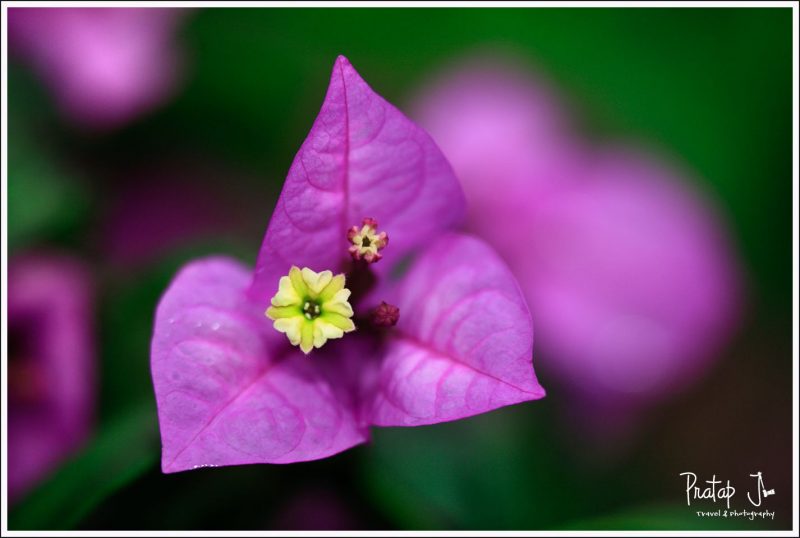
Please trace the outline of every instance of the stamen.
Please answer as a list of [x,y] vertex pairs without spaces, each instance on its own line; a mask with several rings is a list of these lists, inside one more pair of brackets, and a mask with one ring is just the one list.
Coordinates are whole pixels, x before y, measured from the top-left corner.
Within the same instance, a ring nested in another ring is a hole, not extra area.
[[305,317],[310,320],[316,318],[320,315],[321,311],[320,306],[318,303],[311,301],[306,301],[303,306],[303,312]]

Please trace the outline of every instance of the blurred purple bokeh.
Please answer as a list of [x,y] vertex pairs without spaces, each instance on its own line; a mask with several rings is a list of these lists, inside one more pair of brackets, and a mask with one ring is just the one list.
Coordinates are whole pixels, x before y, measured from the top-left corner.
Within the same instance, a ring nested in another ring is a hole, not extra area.
[[741,272],[723,220],[713,203],[679,167],[635,146],[589,144],[576,134],[554,88],[509,58],[481,57],[464,60],[423,87],[415,101],[415,117],[427,128],[450,160],[466,192],[469,208],[468,229],[490,241],[509,262],[527,297],[533,315],[535,364],[557,377],[573,392],[571,398],[609,434],[618,426],[624,430],[630,418],[647,405],[667,398],[700,379],[732,335],[740,316],[742,296]]
[[8,286],[8,334],[9,338],[8,363],[8,477],[9,497],[13,503],[81,444],[89,434],[94,414],[95,384],[95,346],[90,278],[85,267],[77,260],[63,255],[38,253],[14,256],[9,263]]
[[183,74],[183,53],[174,42],[176,28],[187,11],[182,9],[56,8],[10,8],[8,23],[10,52],[26,60],[54,93],[63,114],[79,125],[93,129],[107,129],[117,127],[152,109],[167,99],[175,89]]

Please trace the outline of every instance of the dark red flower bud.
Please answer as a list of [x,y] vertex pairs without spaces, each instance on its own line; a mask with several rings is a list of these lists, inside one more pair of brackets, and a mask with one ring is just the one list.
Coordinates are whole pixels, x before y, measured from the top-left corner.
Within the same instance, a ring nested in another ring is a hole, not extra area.
[[400,311],[398,307],[382,301],[380,305],[371,312],[370,317],[372,324],[378,327],[392,327],[398,322]]

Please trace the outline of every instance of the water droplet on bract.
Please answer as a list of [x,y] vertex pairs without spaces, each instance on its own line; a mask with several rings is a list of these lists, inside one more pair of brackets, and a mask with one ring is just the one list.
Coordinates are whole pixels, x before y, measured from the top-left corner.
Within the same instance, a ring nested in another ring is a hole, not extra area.
[[220,327],[220,323],[216,322],[211,327],[213,331],[217,331]]

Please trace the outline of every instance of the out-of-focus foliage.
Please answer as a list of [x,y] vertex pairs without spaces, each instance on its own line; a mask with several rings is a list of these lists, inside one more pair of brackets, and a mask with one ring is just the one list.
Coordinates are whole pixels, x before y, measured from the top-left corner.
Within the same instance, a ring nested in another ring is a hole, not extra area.
[[593,519],[575,521],[557,530],[576,530],[617,531],[621,530],[634,531],[661,530],[666,531],[670,530],[679,531],[689,528],[700,531],[758,529],[758,523],[748,527],[735,519],[697,518],[693,512],[688,512],[683,505],[662,504],[637,507],[618,513]]
[[588,501],[580,479],[574,471],[557,463],[562,455],[550,425],[546,423],[545,409],[531,410],[517,407],[456,422],[421,428],[395,428],[376,431],[374,445],[369,452],[362,479],[378,499],[383,499],[382,506],[388,514],[412,528],[514,529],[550,527],[574,510],[597,511],[606,503],[604,499]]
[[46,97],[25,72],[11,68],[9,76],[9,102],[14,105],[9,107],[8,132],[13,134],[8,139],[8,229],[9,251],[13,253],[17,247],[39,240],[57,237],[63,238],[75,233],[89,209],[88,193],[79,174],[54,162],[53,148],[49,147],[41,132],[43,120],[41,108],[45,107]]
[[89,441],[79,456],[67,462],[53,475],[51,479],[32,494],[10,514],[9,527],[16,529],[52,530],[72,527],[79,522],[105,497],[138,476],[158,460],[156,430],[154,420],[154,409],[147,406],[121,413],[93,439]]

